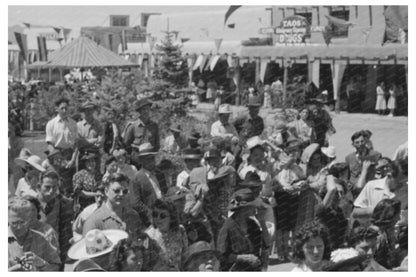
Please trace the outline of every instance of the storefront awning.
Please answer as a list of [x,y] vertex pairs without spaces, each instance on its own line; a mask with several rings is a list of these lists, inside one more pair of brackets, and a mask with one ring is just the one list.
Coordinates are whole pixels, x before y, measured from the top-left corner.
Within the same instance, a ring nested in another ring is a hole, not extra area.
[[240,58],[268,58],[273,60],[276,59],[307,59],[311,60],[318,59],[355,59],[367,61],[382,60],[391,60],[395,59],[408,61],[408,45],[394,44],[389,45],[382,46],[368,45],[337,45],[325,46],[327,45],[311,46],[307,45],[301,46],[249,46],[241,47]]

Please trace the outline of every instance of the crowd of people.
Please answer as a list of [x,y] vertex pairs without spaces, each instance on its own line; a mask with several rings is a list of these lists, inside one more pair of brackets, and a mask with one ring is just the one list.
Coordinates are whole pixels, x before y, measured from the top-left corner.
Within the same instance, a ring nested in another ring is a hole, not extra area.
[[[334,147],[328,144],[328,136],[336,132],[329,114],[318,100],[299,109],[298,119],[291,122],[277,122],[268,137],[264,139],[265,123],[258,113],[262,104],[253,97],[247,101],[248,113],[231,120],[232,108],[227,104],[218,104],[218,119],[210,127],[210,136],[204,137],[197,129],[187,134],[173,121],[168,136],[161,139],[158,122],[152,121],[152,103],[145,97],[134,102],[137,118],[127,123],[122,131],[115,118],[115,110],[109,105],[100,107],[92,100],[82,104],[82,120],[76,122],[68,115],[69,99],[61,98],[55,102],[57,115],[46,124],[47,157],[44,161],[25,147],[14,161],[23,173],[14,191],[9,191],[8,214],[8,271],[267,271],[270,257],[276,256],[280,262],[292,262],[296,264],[294,271],[407,271],[407,143],[399,147],[392,160],[379,152],[371,140],[371,130],[358,130],[351,136],[352,152],[340,163]],[[181,159],[183,166],[166,158],[158,159],[165,152]],[[106,122],[97,121],[96,113],[106,113]]]

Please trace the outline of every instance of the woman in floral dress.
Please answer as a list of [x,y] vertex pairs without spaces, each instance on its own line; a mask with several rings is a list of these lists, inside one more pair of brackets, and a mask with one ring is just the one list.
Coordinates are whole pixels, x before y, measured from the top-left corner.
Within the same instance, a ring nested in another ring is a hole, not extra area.
[[73,176],[74,196],[74,205],[78,206],[80,211],[81,211],[90,204],[95,203],[95,197],[98,193],[95,192],[99,184],[98,181],[101,180],[101,176],[99,172],[96,171],[96,154],[90,153],[86,153],[81,159],[82,162],[84,162],[84,168],[78,172]]

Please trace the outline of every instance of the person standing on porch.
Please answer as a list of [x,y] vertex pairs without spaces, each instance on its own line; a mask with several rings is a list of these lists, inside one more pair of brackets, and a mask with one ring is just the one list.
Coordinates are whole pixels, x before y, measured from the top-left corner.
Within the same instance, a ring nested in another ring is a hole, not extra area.
[[386,108],[386,104],[384,86],[384,82],[380,82],[376,89],[377,99],[375,109],[378,113],[380,115],[384,115]]
[[393,117],[394,116],[394,112],[396,108],[396,104],[397,88],[396,84],[393,83],[390,88],[389,91],[389,97],[387,105],[387,109],[390,111],[389,116]]

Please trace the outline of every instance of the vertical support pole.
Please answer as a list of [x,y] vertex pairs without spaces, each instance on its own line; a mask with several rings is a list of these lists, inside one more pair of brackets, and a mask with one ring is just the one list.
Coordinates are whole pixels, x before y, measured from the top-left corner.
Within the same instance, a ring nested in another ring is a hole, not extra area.
[[283,106],[285,106],[286,105],[287,93],[288,74],[288,72],[291,62],[289,59],[285,59],[283,63],[283,70],[284,68],[283,77]]
[[237,58],[235,67],[234,80],[236,87],[236,104],[237,106],[241,104],[241,69],[238,58]]
[[255,82],[254,86],[255,85],[259,82],[260,78],[260,58],[255,58]]

